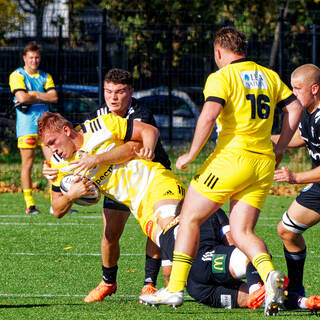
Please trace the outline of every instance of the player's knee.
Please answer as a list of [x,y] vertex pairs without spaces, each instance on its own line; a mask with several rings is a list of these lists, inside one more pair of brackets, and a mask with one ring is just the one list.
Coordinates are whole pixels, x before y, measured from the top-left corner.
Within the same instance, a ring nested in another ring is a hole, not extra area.
[[278,224],[277,228],[278,234],[282,240],[286,240],[288,241],[296,238],[309,228],[308,227],[308,226],[298,222],[296,220],[289,216],[288,212],[286,211],[283,215],[281,220]]
[[103,236],[103,240],[108,244],[118,243],[120,238],[122,234],[122,229],[112,229],[106,228],[104,231]]

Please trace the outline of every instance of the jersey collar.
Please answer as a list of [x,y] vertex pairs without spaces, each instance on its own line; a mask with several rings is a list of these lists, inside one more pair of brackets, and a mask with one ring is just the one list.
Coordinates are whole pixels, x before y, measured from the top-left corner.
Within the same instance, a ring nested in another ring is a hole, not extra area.
[[243,62],[250,61],[250,59],[246,58],[240,58],[242,59],[238,59],[231,62],[231,64]]

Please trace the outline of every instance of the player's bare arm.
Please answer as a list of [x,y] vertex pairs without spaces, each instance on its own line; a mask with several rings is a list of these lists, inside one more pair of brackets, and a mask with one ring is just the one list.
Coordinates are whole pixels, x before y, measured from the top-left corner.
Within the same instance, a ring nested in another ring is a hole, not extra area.
[[[302,138],[299,129],[297,129],[289,143],[287,147],[290,148],[295,148],[305,146],[305,142]],[[271,139],[274,145],[276,145],[279,139],[280,135],[273,135],[272,134]]]
[[19,103],[26,104],[47,103],[57,103],[58,101],[58,97],[55,89],[53,89],[43,93],[41,92],[35,91],[31,91],[25,92],[27,91],[20,90],[15,93],[15,95]]
[[131,138],[131,140],[137,141],[141,141],[143,144],[143,149],[139,152],[137,154],[139,157],[152,160],[154,157],[154,151],[160,134],[158,129],[148,124],[135,120],[133,122],[133,130]]
[[193,161],[201,150],[207,141],[214,127],[215,122],[217,118],[223,107],[220,103],[210,101],[206,101],[204,105],[200,115],[198,119],[193,140],[189,151],[178,158],[176,162],[176,168],[180,170],[185,170],[187,165]]
[[28,91],[28,94],[32,96],[36,101],[36,103],[56,103],[58,102],[58,98],[57,93],[55,89],[52,89],[46,92],[30,91]]
[[280,169],[275,171],[274,176],[274,180],[278,182],[286,182],[292,184],[300,184],[319,183],[320,181],[320,167],[315,168],[307,171],[294,173],[289,169],[285,167],[283,167]]
[[116,147],[106,152],[99,154],[91,155],[87,155],[78,160],[74,161],[69,164],[73,165],[77,165],[75,167],[76,169],[74,173],[76,174],[81,172],[83,176],[88,170],[92,169],[98,165],[103,164],[120,164],[128,161],[136,157],[136,150],[139,150],[142,146],[142,142],[133,141],[129,141],[124,144]]
[[93,182],[86,178],[81,178],[79,175],[72,183],[70,189],[66,194],[62,194],[62,192],[58,192],[52,191],[52,206],[54,214],[57,218],[62,218],[70,209],[74,201],[77,199],[87,195],[94,194],[91,190],[93,186]]
[[274,146],[274,151],[276,156],[277,166],[278,166],[282,159],[286,148],[293,136],[296,131],[303,112],[303,108],[301,104],[298,100],[295,100],[283,108],[285,115],[283,121],[282,129],[277,143],[275,147]]

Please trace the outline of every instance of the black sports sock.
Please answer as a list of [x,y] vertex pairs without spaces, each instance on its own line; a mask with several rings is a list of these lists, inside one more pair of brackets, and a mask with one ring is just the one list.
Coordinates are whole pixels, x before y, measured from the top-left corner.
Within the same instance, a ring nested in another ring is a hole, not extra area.
[[288,289],[288,291],[293,291],[297,292],[303,288],[303,277],[304,265],[306,257],[306,248],[298,252],[291,252],[287,251],[284,247],[284,253],[287,265],[289,282]]
[[262,285],[263,283],[263,282],[258,272],[251,262],[249,262],[246,269],[246,277],[248,286],[250,289],[250,286],[258,283],[259,281]]
[[103,280],[108,284],[114,284],[116,281],[117,277],[117,273],[118,267],[117,265],[113,267],[109,268],[105,267],[102,265],[103,276]]
[[146,254],[145,271],[145,276],[144,285],[151,283],[155,286],[156,286],[157,278],[161,265],[161,259],[155,259],[147,255]]

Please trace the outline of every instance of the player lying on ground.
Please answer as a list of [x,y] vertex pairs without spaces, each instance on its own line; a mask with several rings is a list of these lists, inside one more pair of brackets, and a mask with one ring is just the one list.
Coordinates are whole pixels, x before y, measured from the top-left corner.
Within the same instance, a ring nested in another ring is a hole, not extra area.
[[75,181],[67,194],[63,195],[60,189],[60,182],[62,177],[72,172],[75,163],[82,157],[103,156],[107,150],[112,151],[115,146],[122,145],[125,140],[133,139],[142,141],[144,146],[137,155],[152,160],[154,148],[158,137],[158,130],[152,126],[136,121],[130,121],[110,114],[99,117],[83,124],[81,132],[74,130],[71,123],[58,114],[46,113],[39,122],[39,135],[44,143],[54,152],[51,162],[52,167],[59,170],[58,177],[53,183],[53,190],[52,194],[54,214],[59,218],[63,217],[76,198],[89,194],[92,187],[91,180],[95,183],[103,194],[115,200],[128,206],[140,224],[145,234],[153,240],[153,233],[160,226],[152,220],[153,215],[166,218],[174,215],[176,204],[183,198],[185,191],[184,186],[174,174],[160,164],[141,159],[129,161],[125,163],[114,165],[102,163],[87,171],[85,177],[91,181],[81,180]]
[[[234,246],[231,236],[228,217],[221,208],[215,214],[210,216],[200,227],[200,239],[199,248],[188,277],[187,284],[187,291],[197,302],[205,304],[212,307],[221,308],[234,308],[238,307],[243,308],[247,307],[254,309],[258,307],[264,302],[265,290],[263,283],[258,273],[252,264],[244,254]],[[157,238],[159,238],[158,245],[160,245],[162,257],[162,263],[167,275],[166,284],[168,283],[171,269],[175,239],[179,225],[179,217],[172,219]],[[315,310],[320,308],[320,296],[312,296],[308,298],[296,296],[291,296],[290,301],[285,300],[285,307],[289,309],[296,308],[306,309],[307,308]],[[181,209],[181,205],[178,205],[177,212]],[[247,282],[240,281],[246,278]]]

